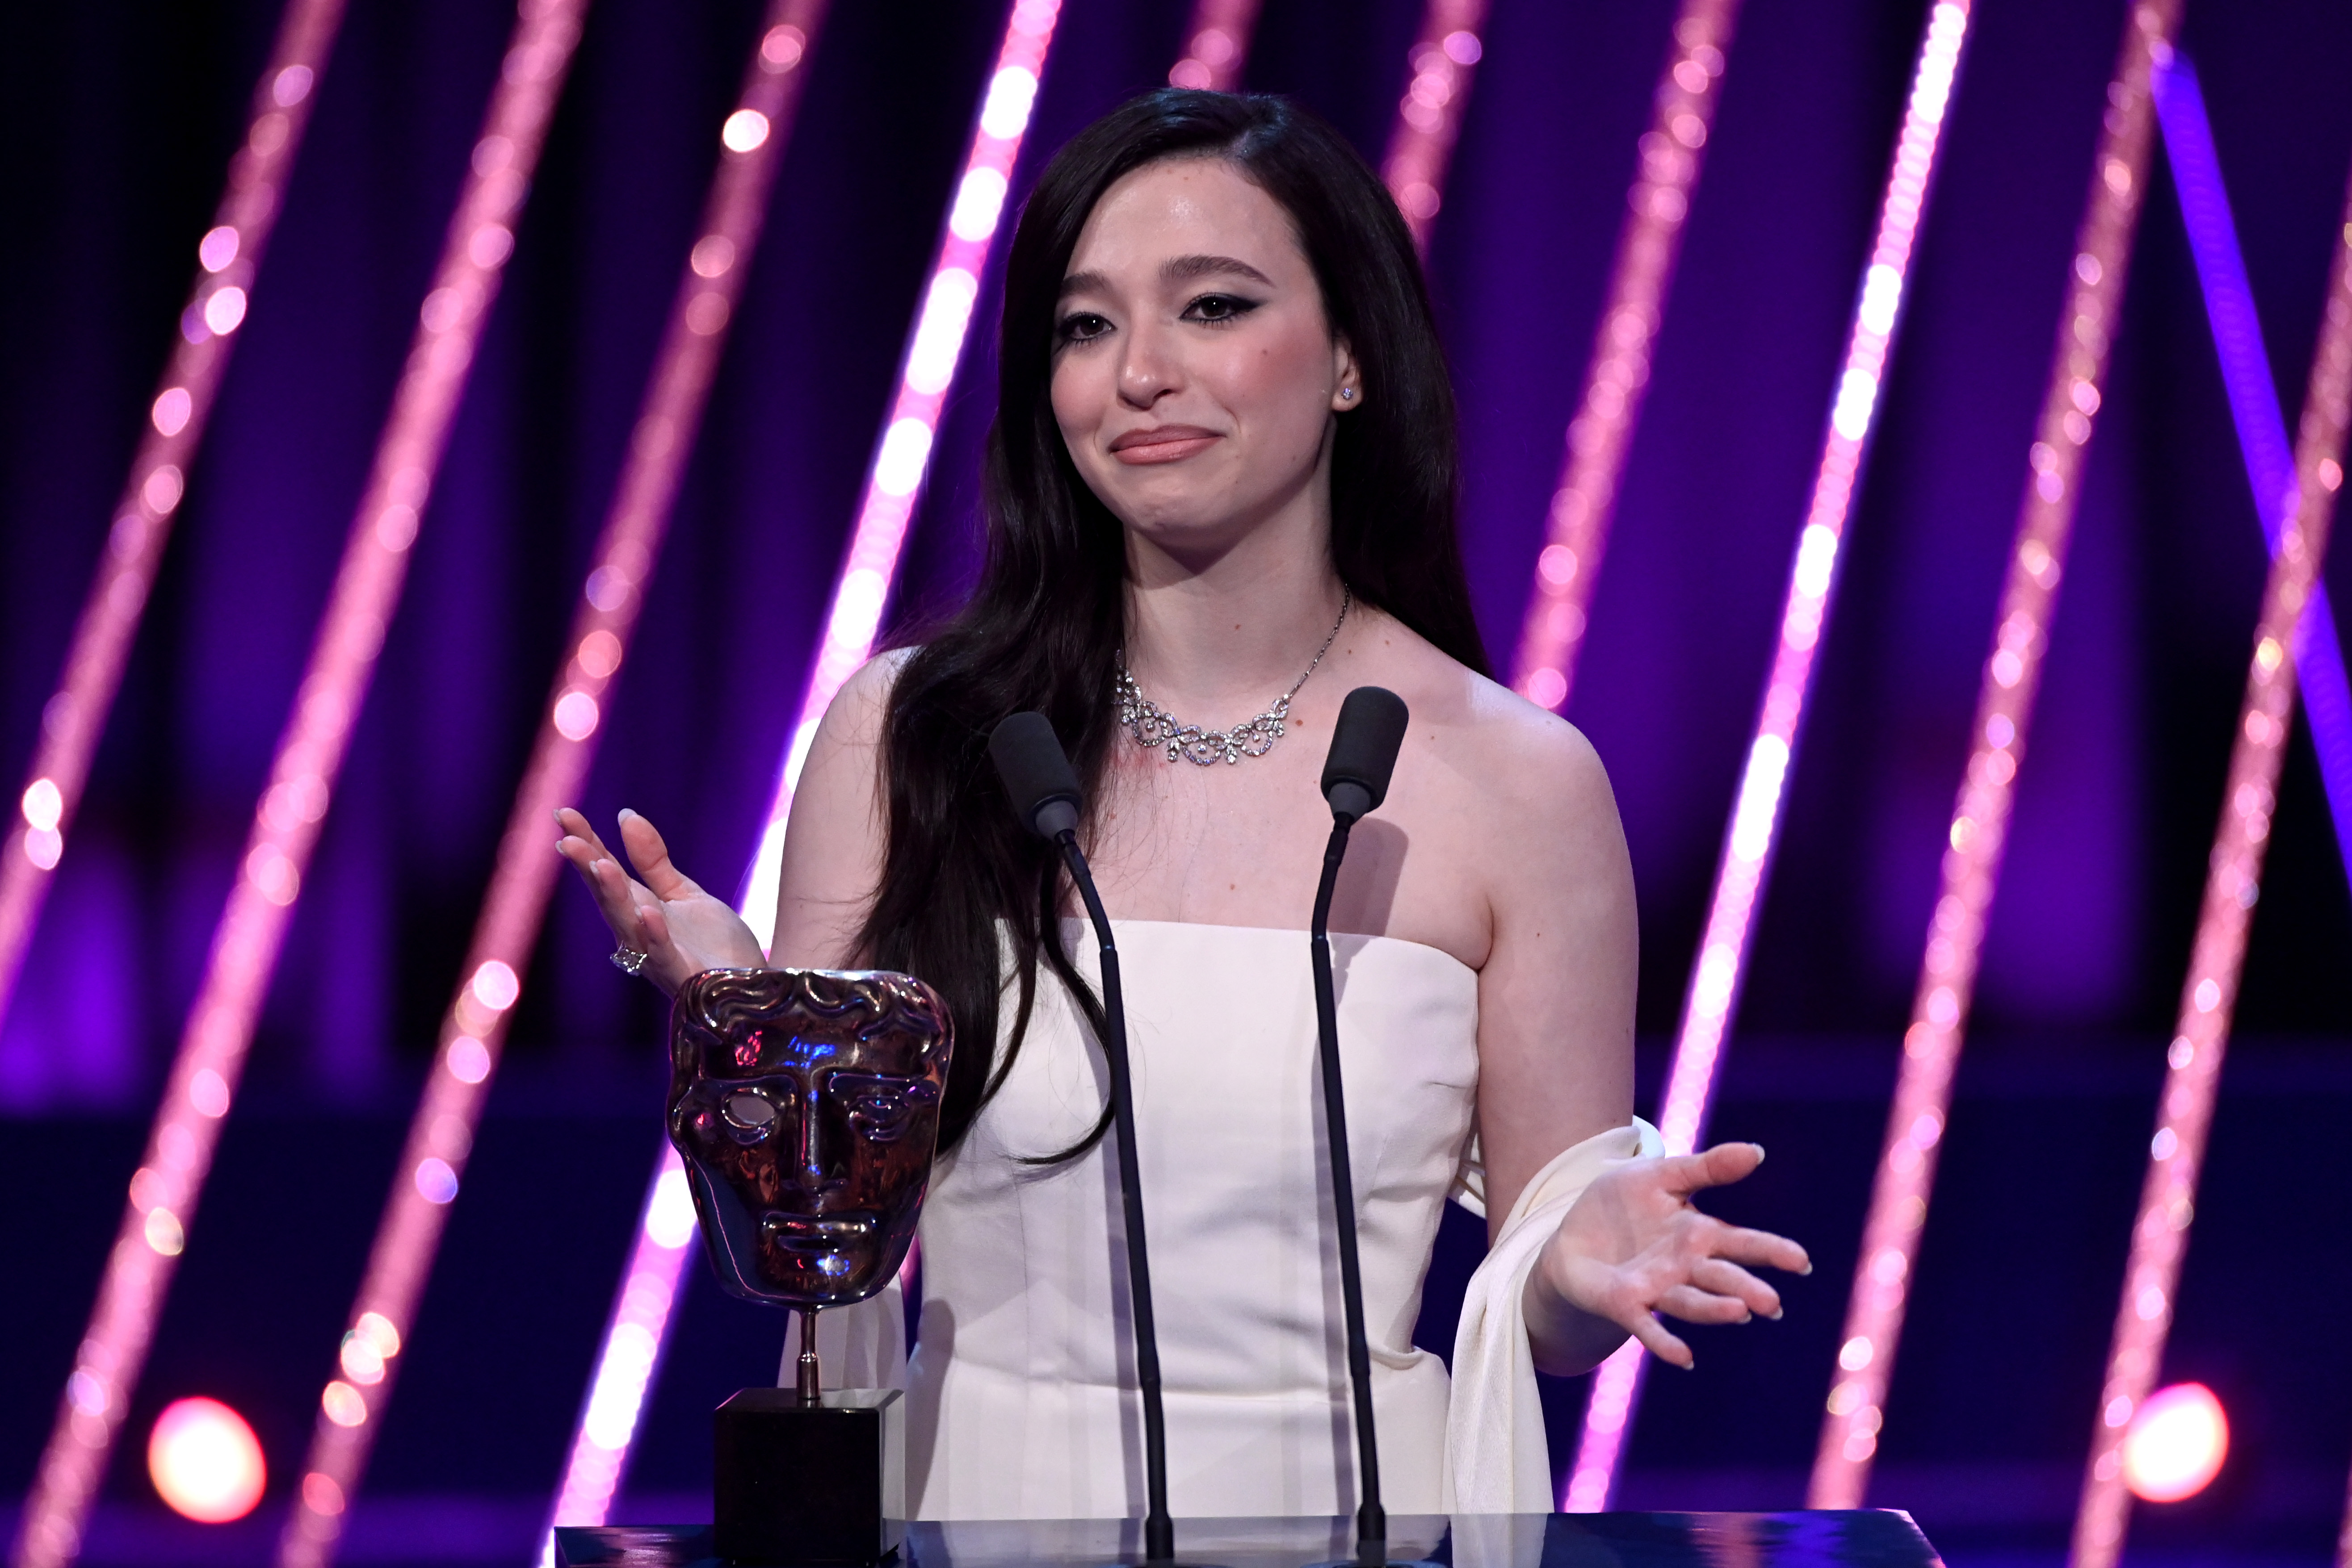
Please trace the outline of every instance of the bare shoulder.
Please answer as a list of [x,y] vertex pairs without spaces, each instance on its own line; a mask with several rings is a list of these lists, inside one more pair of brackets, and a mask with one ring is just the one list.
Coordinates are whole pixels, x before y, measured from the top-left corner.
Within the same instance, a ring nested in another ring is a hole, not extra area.
[[1573,724],[1488,678],[1465,670],[1461,673],[1468,689],[1464,700],[1465,720],[1461,738],[1491,789],[1530,805],[1547,802],[1551,808],[1588,806],[1611,797],[1605,770],[1595,747]]
[[1482,968],[1521,937],[1561,933],[1592,921],[1611,926],[1629,919],[1633,900],[1631,869],[1624,837],[1607,773],[1593,745],[1574,725],[1465,666],[1384,616],[1379,671],[1407,702],[1412,717],[1390,808],[1426,850],[1421,908],[1452,912],[1440,918],[1457,954],[1484,954],[1472,967]]
[[906,664],[918,650],[914,647],[887,650],[866,660],[843,683],[819,722],[816,743],[855,743],[871,746],[878,742],[890,696]]
[[885,818],[880,764],[884,721],[891,691],[909,653],[902,649],[871,658],[845,682],[818,724],[795,782],[787,832],[782,847],[772,958],[779,962],[835,967],[853,957],[857,930],[878,879],[884,853]]
[[1391,620],[1386,653],[1413,716],[1408,743],[1446,784],[1466,793],[1479,804],[1478,817],[1513,834],[1547,822],[1564,825],[1599,811],[1614,826],[1614,804],[1605,769],[1593,745],[1576,726],[1462,664],[1407,629]]

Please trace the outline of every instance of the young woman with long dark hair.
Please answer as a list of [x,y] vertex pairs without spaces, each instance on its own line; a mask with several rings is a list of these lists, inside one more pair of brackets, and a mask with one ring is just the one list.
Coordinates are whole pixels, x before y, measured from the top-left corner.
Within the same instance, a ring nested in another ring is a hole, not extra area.
[[[821,723],[792,806],[772,951],[673,866],[650,822],[622,815],[633,880],[577,812],[562,813],[562,842],[622,943],[667,990],[702,968],[764,963],[911,971],[948,998],[960,1033],[922,1239],[924,1300],[908,1379],[910,1500],[931,1518],[1139,1515],[1140,1462],[1092,958],[1055,854],[1014,820],[985,756],[995,721],[1031,708],[1051,718],[1087,788],[1087,849],[1120,928],[1178,1513],[1336,1514],[1354,1502],[1341,1317],[1327,1223],[1305,921],[1329,819],[1317,779],[1341,698],[1366,683],[1400,692],[1413,715],[1386,805],[1359,826],[1332,912],[1369,1311],[1389,1506],[1402,1512],[1550,1506],[1531,1370],[1584,1371],[1632,1335],[1679,1365],[1691,1352],[1654,1314],[1717,1324],[1780,1311],[1777,1295],[1746,1266],[1808,1267],[1795,1243],[1710,1220],[1688,1198],[1755,1167],[1752,1144],[1665,1159],[1632,1115],[1636,930],[1631,868],[1603,768],[1580,733],[1488,679],[1456,545],[1454,399],[1414,251],[1386,189],[1334,131],[1284,100],[1166,89],[1123,105],[1060,151],[1024,206],[1006,267],[996,418],[984,460],[985,562],[962,611],[854,677]],[[1442,1205],[1450,1194],[1484,1205],[1498,1246],[1481,1271],[1454,1370],[1409,1342]],[[897,1375],[887,1301],[865,1320],[866,1376]]]

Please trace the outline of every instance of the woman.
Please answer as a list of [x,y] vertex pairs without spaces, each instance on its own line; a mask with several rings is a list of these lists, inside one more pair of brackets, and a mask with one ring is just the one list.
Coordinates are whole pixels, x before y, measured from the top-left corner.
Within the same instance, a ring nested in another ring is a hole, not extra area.
[[[1753,1170],[1762,1150],[1732,1144],[1684,1159],[1644,1158],[1631,1114],[1636,930],[1631,868],[1603,768],[1578,731],[1487,679],[1453,531],[1456,463],[1452,396],[1413,250],[1388,193],[1333,131],[1285,101],[1169,89],[1137,99],[1083,132],[1054,159],[1024,209],[1007,264],[997,418],[986,452],[986,560],[971,603],[920,646],[877,658],[848,683],[820,726],[792,809],[772,957],[782,965],[907,969],[948,997],[961,1034],[923,1237],[925,1300],[910,1380],[910,1488],[919,1514],[1041,1518],[1139,1514],[1140,1470],[1090,959],[1052,850],[1016,824],[985,762],[985,735],[1003,714],[1034,707],[1052,719],[1087,787],[1087,847],[1119,934],[1137,1063],[1139,1133],[1167,1390],[1171,1496],[1180,1515],[1331,1514],[1353,1505],[1347,1384],[1321,1177],[1305,921],[1329,821],[1318,772],[1343,695],[1370,683],[1401,693],[1413,715],[1385,807],[1358,828],[1334,907],[1349,1089],[1388,1504],[1396,1510],[1549,1507],[1529,1365],[1580,1373],[1632,1335],[1685,1367],[1691,1352],[1654,1313],[1715,1324],[1780,1313],[1777,1294],[1747,1267],[1808,1268],[1795,1243],[1707,1219],[1688,1194]],[[668,990],[701,968],[767,962],[744,924],[674,868],[649,822],[622,815],[635,881],[574,811],[559,848],[585,876],[619,942]],[[1450,1407],[1444,1367],[1409,1342],[1442,1203],[1452,1190],[1483,1201],[1497,1247],[1457,1355],[1490,1369]]]

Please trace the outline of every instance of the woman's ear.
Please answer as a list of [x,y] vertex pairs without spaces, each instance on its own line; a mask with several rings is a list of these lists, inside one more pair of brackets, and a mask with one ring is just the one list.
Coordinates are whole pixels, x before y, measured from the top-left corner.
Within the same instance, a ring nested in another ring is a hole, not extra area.
[[1362,405],[1365,400],[1361,374],[1346,341],[1335,339],[1333,345],[1334,388],[1330,396],[1330,407],[1336,412],[1347,412]]

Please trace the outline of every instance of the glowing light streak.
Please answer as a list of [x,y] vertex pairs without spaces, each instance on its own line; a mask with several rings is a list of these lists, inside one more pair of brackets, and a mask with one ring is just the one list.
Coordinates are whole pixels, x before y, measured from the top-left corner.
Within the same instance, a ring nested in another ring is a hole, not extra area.
[[1014,0],[912,331],[908,336],[893,400],[883,427],[759,843],[738,904],[763,947],[772,938],[782,851],[793,791],[819,722],[844,682],[870,658],[924,479],[949,385],[969,332],[970,320],[1053,39],[1061,0]]
[[[1563,472],[1550,504],[1547,542],[1539,554],[1513,673],[1514,688],[1538,704],[1559,711],[1569,699],[1620,482],[1650,379],[1652,357],[1693,193],[1698,181],[1740,0],[1686,0],[1674,28],[1675,46],[1654,97],[1653,127],[1639,140],[1640,164],[1620,234],[1612,280],[1577,413],[1568,428]],[[1876,330],[1892,331],[1892,288],[1885,322]]]
[[[1856,488],[1952,89],[1971,17],[1969,0],[1938,0],[1929,15],[1843,360],[1825,444],[1785,598],[1779,643],[1738,791],[1663,1099],[1659,1125],[1669,1152],[1688,1152],[1697,1146],[1709,1109],[1725,1036],[1737,999],[1783,805],[1819,638],[1832,604],[1840,545]],[[1638,1343],[1630,1341],[1595,1373],[1582,1434],[1563,1494],[1565,1510],[1603,1510],[1613,1489],[1644,1365]]]
[[2130,1509],[2121,1452],[2128,1426],[2155,1383],[2172,1318],[2177,1286],[2266,849],[2295,698],[2294,647],[2318,578],[2343,474],[2347,415],[2352,415],[2352,197],[2348,195],[2303,414],[2295,459],[2299,493],[2271,565],[2207,880],[2124,1282],[2074,1537],[2070,1568],[2116,1568]]
[[131,1395],[241,1070],[288,922],[401,588],[413,540],[500,273],[479,239],[492,226],[510,233],[578,37],[585,0],[525,0],[420,322],[310,659],[257,812],[239,876],[216,929],[201,989],[193,1006],[69,1385],[28,1503],[15,1561],[22,1568],[69,1563]]
[[551,850],[554,809],[576,797],[593,758],[602,702],[623,660],[668,527],[682,470],[698,432],[730,320],[760,238],[770,194],[799,103],[803,65],[825,11],[825,0],[775,0],[746,69],[736,109],[727,119],[699,236],[682,270],[664,342],[527,769],[514,803],[458,988],[441,1026],[439,1058],[418,1106],[337,1362],[342,1376],[326,1384],[297,1503],[278,1545],[281,1568],[319,1568],[333,1557],[346,1499],[355,1494],[394,1386],[398,1351],[415,1319],[485,1105],[512,1008],[561,865]]
[[2153,134],[2150,79],[2179,19],[2178,0],[2138,5],[2126,26],[2107,97],[2109,109],[2095,157],[2063,310],[1971,734],[1971,750],[1949,826],[1936,902],[1842,1339],[1841,1373],[1831,1391],[1811,1484],[1811,1507],[1861,1508],[1878,1437],[1986,931],[2072,531],[2085,452],[2121,311],[2125,279],[2147,178]]
[[1441,206],[1450,163],[1483,47],[1480,33],[1487,0],[1428,0],[1419,37],[1407,55],[1411,77],[1400,103],[1381,174],[1402,213],[1417,248],[1425,254],[1432,227]]
[[554,1526],[603,1524],[625,1470],[666,1343],[668,1322],[697,1236],[697,1221],[683,1167],[673,1149],[664,1144],[644,1204],[633,1249],[606,1328],[538,1559],[544,1568],[554,1568]]
[[74,634],[58,687],[47,704],[17,823],[0,830],[0,1017],[5,1014],[68,831],[183,496],[255,281],[343,13],[345,0],[289,0],[265,70],[255,90],[247,136],[231,160],[226,191],[198,249],[199,269],[122,493],[109,538]]
[[[2156,105],[2260,522],[2273,553],[2296,492],[2294,459],[2198,80],[2187,58],[2176,55],[2154,78]],[[2352,688],[2348,688],[2338,626],[2324,585],[2315,585],[2312,604],[2295,655],[2302,699],[2348,880],[2352,879]]]
[[1198,89],[1237,91],[1262,0],[1197,0],[1184,34],[1185,52],[1168,73],[1170,85]]

